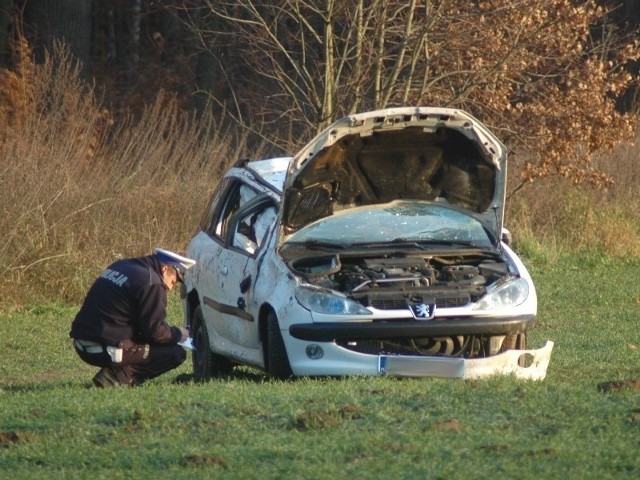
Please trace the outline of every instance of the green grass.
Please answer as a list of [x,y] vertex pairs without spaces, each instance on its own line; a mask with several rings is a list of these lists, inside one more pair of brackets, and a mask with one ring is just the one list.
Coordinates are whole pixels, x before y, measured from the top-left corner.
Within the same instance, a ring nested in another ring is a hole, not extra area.
[[[0,348],[0,478],[270,478],[304,479],[368,478],[536,478],[638,478],[640,474],[640,390],[629,388],[602,393],[597,386],[604,381],[640,379],[638,323],[640,312],[640,260],[612,260],[592,255],[575,255],[552,262],[534,258],[529,261],[539,295],[539,322],[529,341],[536,348],[548,338],[556,343],[546,381],[534,383],[501,377],[478,381],[379,378],[303,379],[287,382],[269,381],[258,371],[242,368],[233,377],[200,384],[171,382],[180,374],[190,372],[190,363],[137,389],[101,390],[88,387],[95,368],[84,365],[71,350],[67,335],[76,308],[44,306],[2,314],[3,336]],[[171,294],[170,320],[181,323],[177,295]]]

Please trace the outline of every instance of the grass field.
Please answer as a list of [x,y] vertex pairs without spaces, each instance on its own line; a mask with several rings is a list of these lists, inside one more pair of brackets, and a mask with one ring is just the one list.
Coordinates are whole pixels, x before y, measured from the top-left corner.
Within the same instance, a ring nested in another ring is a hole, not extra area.
[[[2,313],[3,338],[0,344],[0,478],[174,478],[401,479],[416,478],[453,479],[462,478],[572,479],[640,478],[640,391],[632,384],[602,392],[601,383],[640,379],[638,321],[640,317],[640,260],[616,260],[577,254],[553,261],[533,255],[527,261],[539,291],[538,325],[530,337],[531,347],[540,347],[547,338],[556,342],[546,381],[535,383],[500,377],[481,381],[382,378],[302,379],[285,382],[267,380],[260,372],[241,368],[232,377],[201,384],[173,382],[178,375],[191,372],[189,360],[184,366],[139,388],[107,391],[89,388],[94,369],[83,364],[73,352],[66,336],[76,307],[42,306]],[[172,292],[170,316],[173,323],[181,323],[178,296]]]

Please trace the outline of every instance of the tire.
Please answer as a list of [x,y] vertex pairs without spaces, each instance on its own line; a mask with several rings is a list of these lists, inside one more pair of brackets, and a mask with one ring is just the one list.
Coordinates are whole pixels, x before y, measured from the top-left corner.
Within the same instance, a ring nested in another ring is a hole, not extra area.
[[267,373],[271,378],[280,379],[287,379],[293,376],[283,339],[280,330],[278,320],[274,312],[270,311],[267,316],[267,351],[265,355]]
[[192,353],[192,361],[194,376],[196,381],[202,381],[213,377],[230,373],[233,367],[229,359],[212,352],[207,329],[204,319],[201,306],[198,306],[194,312],[191,324],[191,329],[194,346],[195,347]]
[[508,350],[527,350],[527,337],[526,333],[521,333],[519,334],[515,334],[507,335],[503,342],[502,346],[500,350],[502,352]]
[[[515,334],[507,335],[499,352],[503,352],[507,350],[527,350],[527,333],[521,333],[519,334]],[[518,361],[519,366],[523,367],[527,367],[528,360],[526,355],[522,355]]]

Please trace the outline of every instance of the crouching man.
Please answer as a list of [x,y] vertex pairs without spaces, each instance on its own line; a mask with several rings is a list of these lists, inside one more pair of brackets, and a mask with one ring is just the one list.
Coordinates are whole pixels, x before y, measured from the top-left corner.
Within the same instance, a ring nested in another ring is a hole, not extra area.
[[186,352],[178,343],[188,339],[189,331],[185,328],[170,326],[166,323],[167,291],[171,290],[195,261],[172,252],[157,248],[152,255],[116,261],[104,270],[89,290],[81,308],[72,323],[70,334],[77,353],[84,362],[101,368],[93,378],[93,383],[98,387],[125,386],[139,385],[147,380],[158,376],[181,365],[186,357]]

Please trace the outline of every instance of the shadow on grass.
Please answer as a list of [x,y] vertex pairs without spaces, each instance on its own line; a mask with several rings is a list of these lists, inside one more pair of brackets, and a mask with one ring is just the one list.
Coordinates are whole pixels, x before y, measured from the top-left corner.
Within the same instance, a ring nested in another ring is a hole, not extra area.
[[[9,393],[17,393],[40,392],[48,391],[56,389],[76,389],[79,387],[85,389],[96,389],[90,377],[85,380],[82,379],[52,382],[53,381],[44,381],[24,383],[12,383],[4,384],[0,383],[0,392]],[[269,377],[259,370],[239,368],[234,370],[229,374],[216,377],[201,381],[196,381],[195,376],[191,373],[183,373],[178,375],[169,382],[172,384],[202,384],[215,381],[244,381],[256,383],[264,383],[270,381]],[[152,383],[146,383],[136,388],[143,388]],[[171,373],[166,373],[167,377],[169,377]]]
[[86,389],[95,388],[90,380],[84,381],[79,384],[79,382],[75,380],[68,380],[70,381],[58,382],[47,382],[45,381],[36,383],[16,384],[0,384],[0,391],[8,393],[16,393],[39,392],[57,389],[75,389],[79,386]]
[[259,369],[245,366],[236,366],[229,374],[222,374],[205,379],[198,380],[193,373],[183,373],[175,377],[172,381],[173,384],[206,383],[214,381],[244,381],[256,383],[279,382],[295,382],[303,379],[308,380],[316,380],[320,381],[330,378],[336,380],[346,380],[349,376],[339,376],[297,377],[293,376],[286,379],[277,379],[269,377],[265,372]]
[[[218,381],[227,382],[232,382],[236,381],[253,383],[258,384],[276,382],[287,382],[292,383],[304,380],[307,381],[324,381],[328,379],[335,381],[346,381],[351,377],[347,376],[291,377],[285,380],[279,379],[272,379],[266,373],[261,370],[244,366],[238,366],[229,373],[223,375],[215,376],[202,380],[196,380],[194,373],[181,373],[170,380],[171,372],[164,374],[169,382],[174,385],[194,385],[205,384]],[[41,392],[57,389],[76,389],[79,387],[85,389],[96,389],[90,378],[85,379],[75,379],[57,382],[47,381],[33,382],[21,384],[17,383],[4,384],[0,383],[0,392],[9,393]],[[138,388],[145,388],[153,383],[146,383],[135,387]],[[404,379],[398,378],[398,382]]]
[[228,374],[215,376],[205,379],[197,379],[193,373],[182,373],[174,378],[171,383],[176,384],[202,384],[214,381],[233,381],[238,380],[256,383],[263,383],[270,380],[268,376],[263,372],[259,370],[249,369],[242,368],[242,369],[237,368]]
[[597,386],[597,390],[604,393],[615,392],[623,390],[640,390],[640,380],[623,380],[619,381],[611,381],[599,383]]

